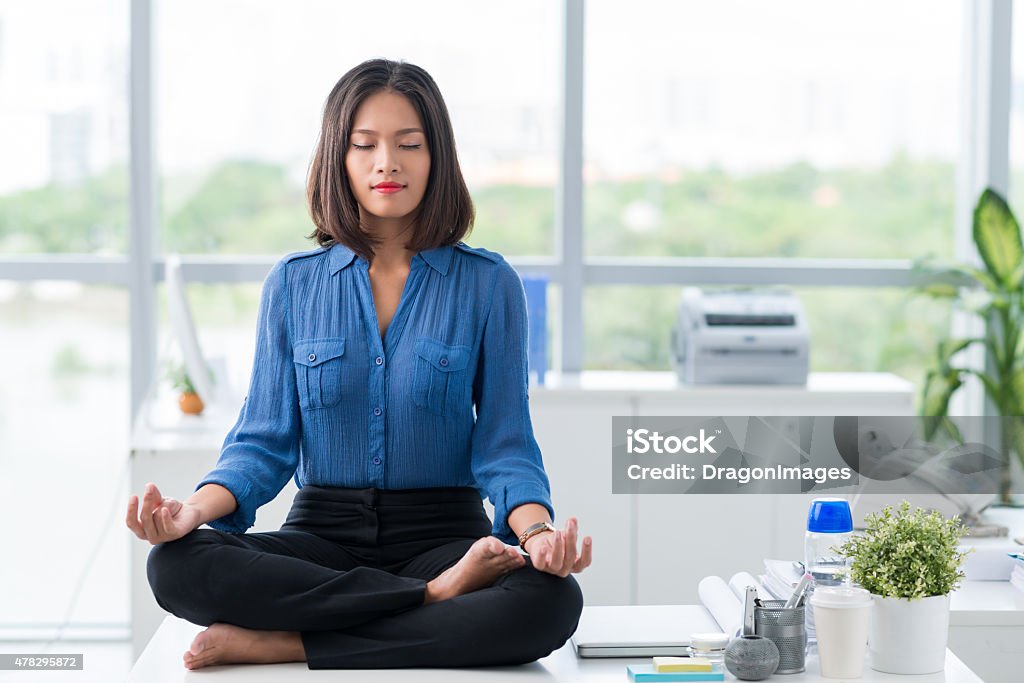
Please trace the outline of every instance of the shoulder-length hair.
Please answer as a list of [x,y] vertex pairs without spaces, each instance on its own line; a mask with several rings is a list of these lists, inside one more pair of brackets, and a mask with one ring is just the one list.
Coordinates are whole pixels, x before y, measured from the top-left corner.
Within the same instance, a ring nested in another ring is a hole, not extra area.
[[324,247],[339,242],[369,261],[379,240],[361,228],[358,203],[351,189],[344,162],[355,114],[362,101],[381,91],[393,91],[408,98],[422,121],[430,158],[430,169],[425,193],[418,209],[415,230],[405,246],[410,250],[420,251],[457,243],[471,231],[475,211],[458,162],[454,135],[447,108],[436,83],[424,69],[409,63],[384,59],[371,59],[360,64],[343,75],[331,91],[324,106],[321,131],[310,166],[307,181],[307,198],[310,214],[316,229],[308,236]]

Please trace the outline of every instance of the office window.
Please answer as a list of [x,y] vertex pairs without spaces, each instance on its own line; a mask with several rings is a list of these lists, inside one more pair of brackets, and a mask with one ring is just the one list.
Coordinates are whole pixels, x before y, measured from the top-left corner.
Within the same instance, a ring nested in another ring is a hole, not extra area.
[[960,96],[962,4],[906,0],[851,4],[793,0],[771,3],[742,0],[682,3],[641,0],[631,3],[589,3],[586,7],[584,220],[587,254],[596,256],[903,257],[952,254],[954,182]]
[[128,621],[128,532],[123,522],[128,493],[129,380],[128,297],[125,289],[47,281],[25,282],[0,281],[0,374],[0,496],[5,514],[0,517],[0,538],[4,539],[4,561],[0,563],[0,627],[35,624],[122,625]]
[[313,246],[302,237],[312,231],[304,200],[305,176],[320,126],[321,107],[338,79],[360,61],[379,56],[410,61],[424,67],[436,80],[452,115],[460,160],[478,208],[477,227],[469,242],[515,255],[553,253],[553,221],[557,167],[557,123],[560,28],[560,4],[536,0],[500,6],[448,1],[425,4],[405,0],[388,4],[386,16],[326,0],[298,3],[178,0],[158,2],[157,75],[159,110],[157,136],[160,160],[163,250],[195,253],[281,253]]
[[[810,327],[811,342],[810,371],[892,372],[920,386],[937,340],[945,337],[950,324],[948,307],[905,290],[888,288],[815,288],[792,288],[803,303]],[[585,297],[585,361],[587,369],[669,370],[671,366],[670,334],[676,319],[681,288],[662,286],[601,286],[588,288]]]
[[1010,183],[1008,200],[1019,221],[1024,219],[1024,43],[1024,6],[1017,2],[1013,12],[1013,26],[1011,76],[1010,147],[1009,151]]
[[128,0],[47,0],[39,2],[0,2],[0,149],[4,160],[0,167],[0,253],[59,253],[124,254],[127,243],[128,186],[127,167],[128,123],[127,93],[128,55]]

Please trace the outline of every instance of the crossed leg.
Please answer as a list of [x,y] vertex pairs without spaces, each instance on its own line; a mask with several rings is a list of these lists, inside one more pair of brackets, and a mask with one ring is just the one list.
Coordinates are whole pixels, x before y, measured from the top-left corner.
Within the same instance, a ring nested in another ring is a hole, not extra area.
[[[231,663],[267,663],[308,660],[301,633],[294,631],[264,631],[244,628],[224,623],[214,623],[205,631],[197,635],[183,657],[186,668],[195,669],[213,665]],[[524,564],[522,556],[493,537],[485,537],[474,542],[465,554],[454,565],[426,583],[422,596],[421,605],[437,603],[489,586],[499,577]]]
[[[522,556],[493,537],[450,543],[413,559],[399,575],[356,565],[356,559],[335,545],[306,532],[286,531],[238,536],[210,530],[198,530],[180,540],[155,547],[148,564],[149,579],[158,603],[173,614],[211,627],[198,635],[182,658],[189,669],[230,662],[264,663],[310,659],[310,668],[382,666],[380,656],[367,659],[345,658],[346,664],[337,663],[338,648],[323,638],[323,632],[357,638],[359,632],[335,629],[372,623],[384,617],[399,617],[479,591],[526,563]],[[387,630],[363,635],[397,647],[408,646],[400,633],[424,617],[420,614],[414,621],[390,623],[391,635]],[[437,622],[426,627],[435,632],[447,610],[435,613]],[[305,636],[313,641],[314,658],[307,657]]]

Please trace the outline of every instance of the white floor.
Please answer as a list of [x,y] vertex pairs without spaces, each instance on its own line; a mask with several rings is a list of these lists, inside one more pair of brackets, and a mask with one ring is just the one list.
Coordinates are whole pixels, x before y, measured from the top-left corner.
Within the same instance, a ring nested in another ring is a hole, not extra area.
[[83,655],[83,669],[63,671],[0,671],[0,682],[53,683],[114,683],[126,680],[133,664],[131,657],[131,645],[129,641],[107,642],[89,642],[59,641],[48,645],[44,642],[0,641],[0,653],[34,655],[79,654]]

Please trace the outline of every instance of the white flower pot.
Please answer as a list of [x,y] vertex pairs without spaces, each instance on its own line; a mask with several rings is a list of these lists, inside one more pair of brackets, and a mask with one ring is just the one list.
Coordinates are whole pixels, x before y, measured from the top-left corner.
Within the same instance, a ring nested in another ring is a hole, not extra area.
[[926,674],[944,671],[948,633],[950,596],[946,594],[916,600],[889,598],[873,595],[874,604],[869,633],[869,646],[871,667],[877,671],[899,674]]

